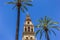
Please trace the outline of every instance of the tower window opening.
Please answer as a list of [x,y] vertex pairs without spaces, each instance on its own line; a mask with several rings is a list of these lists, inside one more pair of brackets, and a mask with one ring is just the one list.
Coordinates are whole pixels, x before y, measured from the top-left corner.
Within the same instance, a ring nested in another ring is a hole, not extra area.
[[29,25],[29,22],[28,23]]
[[30,39],[33,39],[31,36]]
[[30,32],[30,27],[28,27],[28,32]]
[[25,29],[25,33],[27,31],[26,27]]
[[28,37],[25,38],[28,39]]
[[33,32],[33,29],[31,29],[31,32]]

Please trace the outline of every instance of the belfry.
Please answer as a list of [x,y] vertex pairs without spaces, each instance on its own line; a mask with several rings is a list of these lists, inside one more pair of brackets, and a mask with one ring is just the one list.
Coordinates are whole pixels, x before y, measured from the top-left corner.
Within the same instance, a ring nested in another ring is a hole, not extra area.
[[22,40],[35,40],[35,35],[34,30],[34,26],[28,13],[26,16],[26,19],[24,25],[24,29],[22,37]]

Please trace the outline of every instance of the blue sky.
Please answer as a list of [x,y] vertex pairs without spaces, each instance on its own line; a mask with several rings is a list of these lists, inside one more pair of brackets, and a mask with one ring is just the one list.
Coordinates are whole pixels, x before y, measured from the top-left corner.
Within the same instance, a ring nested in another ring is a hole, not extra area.
[[[15,9],[12,9],[14,5],[11,5],[11,4],[6,4],[6,2],[9,2],[9,1],[14,1],[14,0],[0,0],[0,40],[15,40],[16,20],[17,19],[17,11],[16,8]],[[36,20],[41,18],[40,17],[48,16],[49,17],[56,21],[59,22],[59,24],[60,24],[60,0],[33,0],[33,2],[32,2],[33,6],[32,7],[27,7],[28,8],[28,11],[27,11],[30,14],[31,19],[34,25],[34,27],[37,23]],[[20,31],[21,33],[20,33],[19,40],[21,40],[22,39],[22,32],[23,32],[24,22],[25,21],[26,13],[21,12],[21,22],[20,22]],[[60,32],[55,30],[55,31],[57,35],[55,36],[52,34],[50,35],[51,40],[60,40]],[[42,40],[46,39],[44,38],[44,35],[43,37]],[[39,36],[37,38],[39,40]],[[60,26],[60,25],[59,25]],[[35,30],[36,30],[36,29]]]

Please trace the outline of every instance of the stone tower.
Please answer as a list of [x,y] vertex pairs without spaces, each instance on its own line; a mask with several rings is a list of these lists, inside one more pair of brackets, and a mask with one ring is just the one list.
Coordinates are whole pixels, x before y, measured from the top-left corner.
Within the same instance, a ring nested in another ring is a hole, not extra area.
[[29,15],[27,13],[26,18],[24,25],[24,29],[23,33],[22,40],[35,40],[35,36],[34,29],[34,25],[33,25]]

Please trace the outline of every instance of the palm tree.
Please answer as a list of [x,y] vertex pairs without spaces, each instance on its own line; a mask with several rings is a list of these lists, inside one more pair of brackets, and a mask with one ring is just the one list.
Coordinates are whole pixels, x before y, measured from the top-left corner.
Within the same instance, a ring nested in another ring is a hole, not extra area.
[[16,30],[16,40],[20,39],[19,38],[19,26],[20,22],[19,24],[20,20],[20,8],[24,13],[26,9],[27,10],[28,10],[26,6],[32,6],[31,2],[33,1],[30,0],[15,0],[15,2],[10,1],[12,2],[8,2],[8,4],[15,4],[14,8],[15,7],[17,7],[17,19]]
[[50,32],[54,33],[54,35],[56,35],[55,31],[52,29],[55,29],[60,30],[60,28],[55,24],[58,24],[58,22],[55,22],[51,20],[51,19],[46,16],[45,17],[40,19],[39,21],[38,19],[39,24],[35,27],[39,29],[37,30],[35,35],[38,35],[36,34],[40,33],[40,40],[42,37],[43,33],[44,33],[47,40],[50,40],[49,35]]

